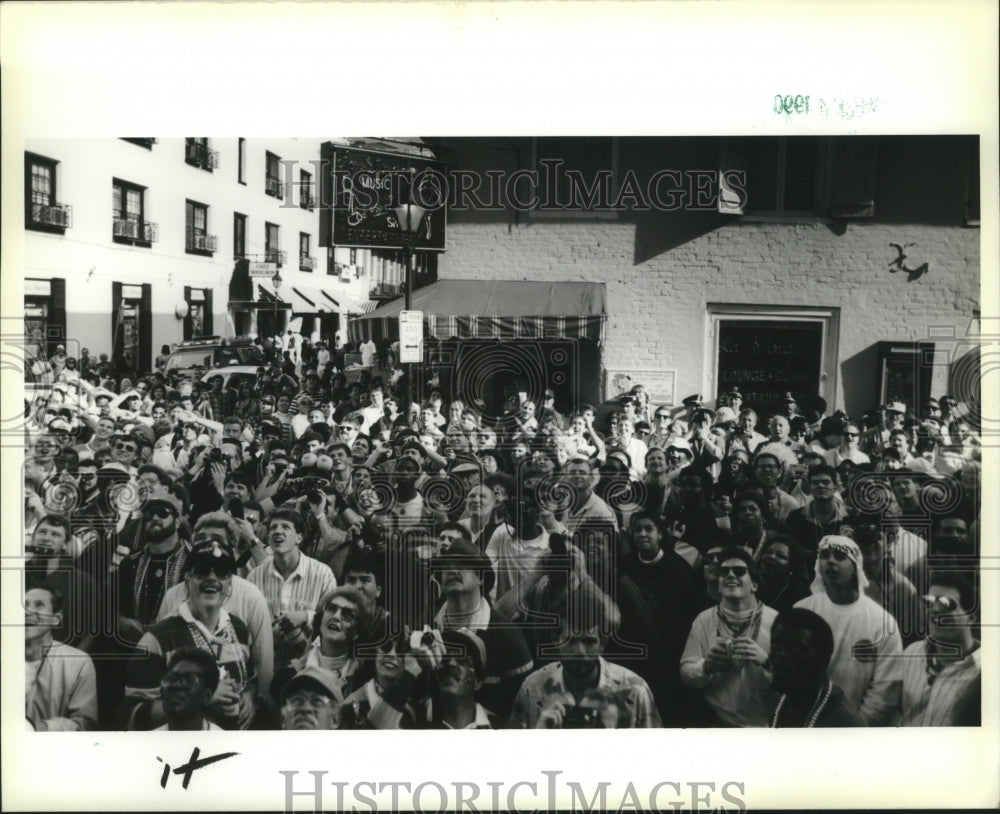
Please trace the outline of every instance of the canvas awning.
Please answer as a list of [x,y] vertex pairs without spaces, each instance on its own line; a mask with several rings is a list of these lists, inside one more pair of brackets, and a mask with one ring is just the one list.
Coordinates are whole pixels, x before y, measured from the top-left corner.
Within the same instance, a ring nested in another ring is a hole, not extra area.
[[365,312],[365,306],[348,295],[338,292],[333,294],[325,289],[297,284],[290,287],[293,314],[300,315],[315,315],[323,313],[361,314]]
[[[440,280],[413,292],[412,309],[424,312],[424,336],[445,340],[451,338],[504,340],[558,338],[586,338],[598,342],[603,341],[606,322],[604,283],[473,280]],[[349,324],[349,337],[352,342],[398,338],[398,314],[403,309],[404,299],[398,298],[365,316],[352,319]]]

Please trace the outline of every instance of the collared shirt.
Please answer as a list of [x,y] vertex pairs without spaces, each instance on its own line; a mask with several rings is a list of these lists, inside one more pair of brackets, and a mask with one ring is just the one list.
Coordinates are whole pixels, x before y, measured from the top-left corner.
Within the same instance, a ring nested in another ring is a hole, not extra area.
[[[202,731],[223,731],[222,728],[211,722],[206,719],[203,722]],[[150,731],[169,731],[170,727],[168,723],[157,727]]]
[[549,534],[545,529],[541,529],[541,534],[530,540],[521,540],[517,533],[512,530],[510,526],[502,525],[495,531],[486,548],[486,552],[497,573],[497,581],[492,595],[498,598],[517,585],[522,576],[527,576],[533,573],[541,557],[549,551]]
[[324,593],[336,587],[336,580],[330,567],[301,553],[295,569],[287,577],[283,577],[275,568],[273,554],[251,570],[247,576],[249,582],[259,588],[267,600],[272,619],[277,618],[283,612],[303,610],[313,612]]
[[[486,630],[489,625],[491,617],[491,607],[484,597],[480,597],[480,605],[466,624],[460,626],[473,631]],[[448,604],[444,604],[435,616],[434,621],[436,626],[442,629],[450,629],[452,626],[445,624],[449,620],[446,614]]]
[[81,651],[59,642],[50,642],[40,662],[26,662],[25,717],[34,725],[44,721],[48,731],[83,731],[96,729],[98,713],[96,675],[91,658]]
[[[478,703],[476,703],[474,720],[462,728],[465,729],[493,729],[487,710]],[[442,727],[446,729],[455,729],[445,721],[441,721]]]
[[[612,691],[619,695],[622,704],[619,728],[657,728],[662,725],[651,690],[644,680],[629,669],[607,661],[601,657],[598,687]],[[514,703],[509,722],[509,728],[534,728],[538,722],[541,712],[557,700],[569,705],[577,704],[576,698],[565,686],[561,662],[554,662],[530,674],[521,686]]]
[[866,464],[870,463],[870,457],[859,449],[849,449],[845,451],[838,446],[823,453],[823,457],[828,465],[835,468],[843,461],[848,460],[855,464]]
[[927,639],[913,643],[906,649],[902,661],[903,684],[902,697],[902,726],[953,726],[956,703],[965,691],[981,674],[981,650],[979,646],[959,661],[947,663],[931,684],[928,680],[927,665]]

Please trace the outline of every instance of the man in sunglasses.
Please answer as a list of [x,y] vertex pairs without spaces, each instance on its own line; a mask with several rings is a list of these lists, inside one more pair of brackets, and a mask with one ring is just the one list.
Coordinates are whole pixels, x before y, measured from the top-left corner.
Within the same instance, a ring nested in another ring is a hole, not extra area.
[[823,453],[826,463],[836,469],[842,461],[848,460],[855,464],[865,464],[871,462],[869,456],[860,450],[859,445],[861,434],[857,425],[850,423],[844,427],[841,436],[841,441],[838,446],[828,450]]
[[189,550],[189,541],[181,537],[180,528],[183,512],[181,501],[171,492],[151,494],[142,507],[141,529],[136,550],[124,559],[114,577],[119,604],[117,631],[121,639],[136,643],[144,631],[156,621],[158,611],[167,590],[180,582]]
[[181,648],[173,653],[167,667],[167,672],[160,678],[160,697],[167,723],[155,728],[154,731],[221,731],[221,727],[208,720],[206,716],[219,683],[219,669],[211,655],[197,648]]
[[794,605],[817,613],[829,624],[833,632],[835,645],[828,675],[860,709],[869,727],[894,724],[899,709],[902,672],[899,658],[903,649],[896,622],[890,614],[863,593],[868,586],[861,550],[852,538],[829,534],[820,540],[811,595]]
[[[979,710],[975,709],[970,719],[966,717],[962,708],[981,679],[981,655],[980,642],[974,638],[972,628],[977,602],[975,583],[964,572],[942,571],[931,575],[930,593],[922,598],[927,611],[928,633],[926,638],[909,646],[905,651],[902,667],[902,725],[907,726],[957,726],[978,724]],[[979,700],[973,695],[971,701]]]

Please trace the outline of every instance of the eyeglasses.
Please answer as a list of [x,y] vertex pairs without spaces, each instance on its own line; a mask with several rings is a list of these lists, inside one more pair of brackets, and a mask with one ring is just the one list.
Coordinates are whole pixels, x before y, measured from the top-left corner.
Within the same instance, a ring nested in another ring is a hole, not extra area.
[[324,609],[324,612],[334,616],[339,615],[345,622],[350,623],[356,620],[358,616],[358,612],[354,609],[349,607],[332,602],[329,602]]
[[922,597],[925,604],[928,608],[938,605],[947,612],[953,612],[959,609],[959,603],[953,598],[949,596],[944,596],[926,595]]
[[169,506],[157,505],[144,507],[142,510],[142,515],[146,517],[154,517],[164,519],[173,515],[173,511]]
[[136,452],[139,448],[135,445],[121,442],[116,442],[115,449],[126,452]]
[[234,564],[227,562],[197,562],[191,569],[191,573],[198,579],[206,578],[213,574],[219,579],[226,579],[232,576],[234,572]]
[[287,697],[284,704],[293,709],[301,709],[307,707],[315,709],[323,709],[330,708],[334,703],[333,699],[327,696],[316,694],[307,695],[301,694],[298,694]]
[[719,572],[720,576],[733,576],[739,578],[743,578],[748,572],[748,568],[745,566],[730,566],[726,567],[720,567]]
[[175,672],[168,672],[160,680],[161,687],[165,687],[177,685],[189,690],[195,689],[201,681],[202,677],[199,673],[185,672],[181,673]]

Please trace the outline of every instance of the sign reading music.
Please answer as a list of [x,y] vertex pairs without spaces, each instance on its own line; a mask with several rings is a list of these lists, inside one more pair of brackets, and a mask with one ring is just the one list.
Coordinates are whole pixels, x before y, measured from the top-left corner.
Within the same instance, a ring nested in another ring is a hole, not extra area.
[[412,248],[416,251],[444,251],[448,194],[447,165],[443,162],[419,156],[340,147],[327,142],[321,146],[322,168],[322,200],[333,203],[321,209],[319,244],[323,246],[362,248],[401,249],[404,244],[404,235],[392,207],[408,202],[417,204],[427,210],[417,230]]

